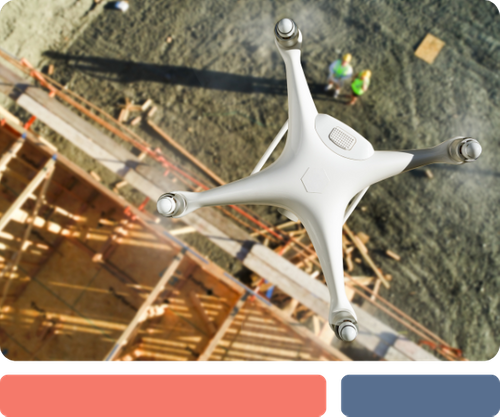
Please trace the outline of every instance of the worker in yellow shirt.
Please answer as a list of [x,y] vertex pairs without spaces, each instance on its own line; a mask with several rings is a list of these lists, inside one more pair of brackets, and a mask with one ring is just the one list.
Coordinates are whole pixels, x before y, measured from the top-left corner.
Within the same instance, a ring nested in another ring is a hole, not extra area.
[[348,53],[342,57],[342,60],[339,59],[333,62],[329,67],[329,74],[325,91],[328,91],[335,88],[334,97],[336,98],[339,94],[343,84],[347,81],[352,77],[353,71],[352,67],[350,63],[352,59],[352,55]]
[[364,70],[358,74],[354,80],[351,84],[351,102],[350,100],[349,105],[355,104],[359,96],[363,95],[367,90],[370,84],[371,74],[371,70]]

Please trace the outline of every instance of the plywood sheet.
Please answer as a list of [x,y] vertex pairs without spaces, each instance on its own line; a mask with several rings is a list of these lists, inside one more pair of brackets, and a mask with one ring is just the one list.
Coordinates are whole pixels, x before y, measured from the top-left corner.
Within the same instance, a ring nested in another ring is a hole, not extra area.
[[419,46],[415,52],[415,55],[419,58],[425,61],[431,65],[437,57],[441,50],[446,43],[429,33],[426,36]]

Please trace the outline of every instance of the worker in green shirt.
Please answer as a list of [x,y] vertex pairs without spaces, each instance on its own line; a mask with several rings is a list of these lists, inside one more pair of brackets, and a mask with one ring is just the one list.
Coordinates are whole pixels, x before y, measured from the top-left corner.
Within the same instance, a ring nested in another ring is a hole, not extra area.
[[351,101],[349,102],[349,106],[355,104],[359,96],[363,95],[367,90],[370,84],[371,74],[371,70],[364,70],[358,74],[354,80],[351,84],[351,91],[352,89],[351,97]]
[[335,88],[334,95],[335,99],[339,94],[341,89],[344,83],[349,80],[352,76],[353,71],[352,67],[350,63],[352,59],[352,55],[348,53],[341,58],[334,61],[329,67],[327,85],[324,91],[328,91]]

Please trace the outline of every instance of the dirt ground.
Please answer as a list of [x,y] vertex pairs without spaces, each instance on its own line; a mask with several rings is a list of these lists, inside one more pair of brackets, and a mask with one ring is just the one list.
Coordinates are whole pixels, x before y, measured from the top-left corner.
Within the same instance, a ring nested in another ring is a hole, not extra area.
[[[333,115],[361,133],[379,150],[431,147],[453,136],[470,136],[480,140],[484,153],[476,163],[462,166],[431,165],[432,180],[419,169],[372,186],[348,222],[352,229],[372,236],[368,246],[376,263],[393,276],[391,290],[382,290],[382,295],[474,360],[491,359],[500,346],[500,215],[500,173],[498,165],[500,150],[500,19],[496,6],[484,0],[408,1],[397,0],[303,1],[231,1],[155,0],[131,1],[127,14],[105,8],[102,4],[87,14],[93,1],[80,0],[61,10],[60,0],[44,1],[48,17],[52,9],[68,16],[66,20],[54,11],[54,24],[39,23],[35,13],[26,14],[33,26],[22,31],[11,25],[24,10],[25,0],[12,0],[0,14],[0,46],[19,56],[29,56],[41,66],[54,63],[56,79],[116,116],[119,104],[127,97],[140,103],[150,97],[159,108],[153,120],[227,182],[248,175],[288,116],[284,66],[274,44],[273,26],[283,16],[296,20],[303,34],[303,66],[319,112]],[[324,91],[328,65],[346,51],[352,53],[355,72],[368,68],[373,72],[371,87],[355,106],[346,106],[346,93],[336,101]],[[428,32],[447,43],[432,66],[414,56],[416,48]],[[148,142],[169,150],[161,139],[144,125],[135,128]],[[274,208],[262,208],[261,213],[274,222],[284,221]],[[402,256],[398,263],[384,255],[387,248]],[[39,33],[45,40],[30,41],[30,35]],[[61,147],[61,140],[51,137]]]

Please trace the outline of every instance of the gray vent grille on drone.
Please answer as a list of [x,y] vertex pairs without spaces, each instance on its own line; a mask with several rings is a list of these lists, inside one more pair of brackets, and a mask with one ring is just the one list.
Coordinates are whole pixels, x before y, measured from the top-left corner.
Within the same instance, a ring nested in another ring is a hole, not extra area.
[[343,132],[343,131],[338,128],[334,128],[330,133],[329,135],[329,139],[336,145],[345,150],[351,150],[355,144],[356,143],[356,139]]

